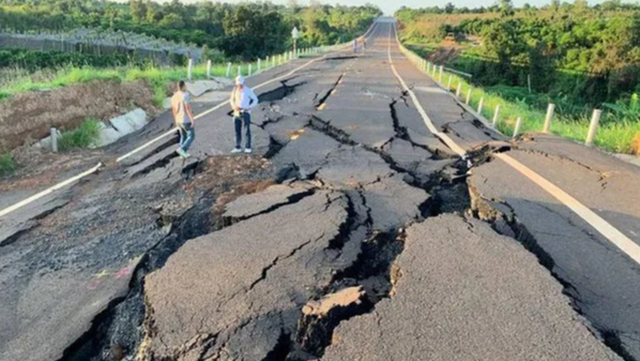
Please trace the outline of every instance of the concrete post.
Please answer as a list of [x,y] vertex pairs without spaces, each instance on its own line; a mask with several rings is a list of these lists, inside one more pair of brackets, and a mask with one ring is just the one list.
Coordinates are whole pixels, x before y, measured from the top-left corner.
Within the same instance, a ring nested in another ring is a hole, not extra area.
[[192,58],[191,60],[190,58],[188,61],[188,72],[187,76],[188,80],[192,80],[193,62]]
[[248,68],[248,76],[251,76],[252,74],[252,63],[249,63]]
[[553,103],[549,103],[547,111],[545,121],[543,129],[543,133],[549,133],[553,116],[554,116],[555,105]]
[[261,70],[261,60],[262,59],[258,58],[257,65],[257,72],[258,74]]
[[472,88],[470,87],[467,92],[465,103],[467,105],[469,105],[471,98]]
[[452,80],[452,76],[450,75],[449,74],[447,86],[447,90],[448,92],[451,88]]
[[495,128],[498,122],[500,109],[500,104],[496,105],[492,122],[492,127]]
[[237,76],[241,76],[242,74],[242,66],[240,65],[238,65],[237,70]]
[[593,145],[597,131],[602,111],[599,109],[594,109],[588,133],[586,140],[585,145],[589,147],[593,146]]
[[462,88],[462,82],[459,82],[457,87],[455,95],[456,95],[456,98],[460,98],[460,96]]
[[440,65],[439,72],[439,83],[442,83],[443,77],[443,69],[444,69],[443,65]]
[[428,75],[430,72],[431,67],[431,63],[429,61],[428,63],[427,61],[425,70]]
[[478,105],[477,112],[478,114],[482,115],[482,111],[484,99],[484,97],[481,97],[481,98]]
[[520,131],[522,123],[522,118],[520,117],[518,117],[516,121],[516,124],[514,129],[513,138],[517,137]]
[[50,130],[51,148],[52,152],[56,153],[57,151],[58,153],[57,136],[57,129],[54,127],[53,126]]
[[268,55],[265,60],[265,68],[268,69],[269,67],[270,62],[270,58]]
[[231,69],[232,65],[233,64],[229,62],[227,65],[226,76],[226,78],[229,78],[230,76]]
[[207,78],[208,80],[211,76],[211,60],[207,60],[207,70],[206,75],[207,73]]

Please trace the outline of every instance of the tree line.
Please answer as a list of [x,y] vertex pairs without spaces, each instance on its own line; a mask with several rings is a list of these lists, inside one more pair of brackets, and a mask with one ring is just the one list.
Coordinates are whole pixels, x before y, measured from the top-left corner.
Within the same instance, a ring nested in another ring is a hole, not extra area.
[[527,5],[521,8],[514,8],[510,0],[502,0],[498,5],[477,15],[451,16],[437,15],[444,9],[401,9],[396,15],[403,21],[405,41],[438,43],[448,34],[452,33],[463,44],[470,38],[480,39],[478,47],[468,46],[454,62],[458,69],[473,73],[475,81],[487,85],[502,84],[525,87],[532,86],[534,90],[548,93],[575,103],[595,105],[605,101],[612,101],[640,91],[640,5],[609,0],[589,8],[585,0],[577,0],[573,3],[554,1],[540,9]]
[[178,42],[191,43],[222,51],[226,57],[253,59],[286,50],[291,44],[291,29],[296,25],[303,35],[299,41],[301,46],[329,45],[349,40],[365,30],[382,13],[378,7],[372,5],[358,6],[331,6],[312,1],[309,6],[301,6],[294,0],[290,0],[286,6],[267,2],[234,4],[205,1],[193,4],[184,4],[177,0],[165,3],[160,3],[147,0],[131,0],[127,3],[119,3],[101,0],[0,0],[0,30],[9,30],[23,32],[36,32],[43,29],[61,31],[78,27],[99,28],[141,33]]

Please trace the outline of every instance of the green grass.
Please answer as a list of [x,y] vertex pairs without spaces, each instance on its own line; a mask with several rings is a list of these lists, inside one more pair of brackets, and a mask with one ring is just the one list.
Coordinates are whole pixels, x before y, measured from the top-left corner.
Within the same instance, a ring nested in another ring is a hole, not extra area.
[[[489,121],[493,120],[495,108],[500,105],[497,129],[510,137],[513,133],[518,116],[522,118],[522,125],[520,133],[533,132],[542,132],[546,111],[530,104],[524,99],[509,100],[492,91],[473,86],[466,80],[454,74],[445,73],[443,80],[444,85],[448,84],[448,76],[452,75],[451,92],[455,93],[459,82],[463,83],[460,99],[465,102],[467,91],[471,88],[470,106],[477,111],[481,99],[483,99],[482,115]],[[632,145],[635,136],[640,134],[640,119],[622,118],[613,113],[603,112],[601,120],[594,143],[599,147],[608,151],[618,153],[633,153]],[[590,123],[591,114],[587,112],[580,114],[573,113],[564,115],[557,108],[552,122],[551,133],[579,142],[585,141]]]
[[[45,70],[32,74],[20,69],[0,70],[0,100],[9,98],[21,92],[53,89],[60,88],[74,84],[99,80],[106,80],[110,79],[124,81],[146,80],[152,88],[156,105],[161,106],[164,99],[167,95],[167,83],[188,79],[187,67],[159,67],[149,66],[144,68],[132,67],[104,68],[82,67],[69,67],[53,70]],[[206,79],[206,63],[194,66],[192,76],[194,80]],[[211,76],[222,77],[226,76],[227,64],[212,64],[211,71]],[[231,66],[230,78],[237,74],[238,63]],[[243,63],[241,68],[243,75],[248,75],[248,63]],[[252,62],[252,74],[257,70],[257,62]],[[267,68],[263,60],[262,70]],[[268,67],[272,64],[270,60]]]
[[60,151],[67,151],[73,149],[78,149],[87,148],[95,144],[100,135],[100,121],[93,119],[86,119],[80,126],[75,129],[63,132],[58,142]]
[[4,176],[12,174],[16,169],[17,168],[17,164],[11,153],[6,153],[4,154],[0,154],[0,176]]

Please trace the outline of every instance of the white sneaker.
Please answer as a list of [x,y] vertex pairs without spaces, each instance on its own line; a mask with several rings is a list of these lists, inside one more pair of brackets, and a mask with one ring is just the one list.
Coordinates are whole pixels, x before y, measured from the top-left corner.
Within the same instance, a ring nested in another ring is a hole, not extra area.
[[176,153],[180,155],[180,156],[184,158],[188,158],[189,155],[183,150],[180,148],[179,147],[176,151]]
[[234,154],[242,152],[243,151],[239,148],[235,148],[230,152],[233,154]]
[[245,148],[244,153],[248,153],[246,154],[252,153],[252,149],[250,148]]

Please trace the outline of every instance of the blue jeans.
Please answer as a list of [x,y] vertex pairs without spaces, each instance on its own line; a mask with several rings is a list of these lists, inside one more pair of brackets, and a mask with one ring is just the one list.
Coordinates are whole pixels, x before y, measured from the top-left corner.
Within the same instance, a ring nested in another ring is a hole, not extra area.
[[195,138],[195,131],[191,123],[183,123],[178,127],[180,136],[180,148],[185,152],[188,150]]
[[251,128],[250,130],[251,119],[250,114],[243,112],[238,117],[234,117],[235,129],[235,133],[236,147],[237,149],[241,148],[242,136],[242,127],[244,122],[245,130],[246,148],[251,148]]

